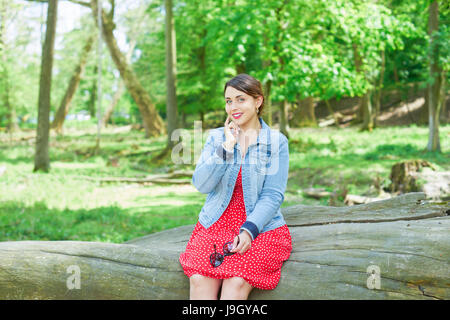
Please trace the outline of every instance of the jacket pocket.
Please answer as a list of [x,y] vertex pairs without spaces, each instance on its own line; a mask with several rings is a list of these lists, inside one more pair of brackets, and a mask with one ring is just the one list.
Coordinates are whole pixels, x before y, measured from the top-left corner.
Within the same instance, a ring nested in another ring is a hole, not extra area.
[[268,167],[270,164],[270,157],[264,154],[260,154],[256,156],[255,156],[253,160],[255,171],[259,174],[265,175],[267,173]]

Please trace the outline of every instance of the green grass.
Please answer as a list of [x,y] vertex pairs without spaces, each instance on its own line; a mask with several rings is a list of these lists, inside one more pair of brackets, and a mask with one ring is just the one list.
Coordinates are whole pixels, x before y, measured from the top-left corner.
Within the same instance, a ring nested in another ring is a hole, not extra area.
[[[26,131],[15,134],[11,143],[5,133],[0,133],[0,166],[7,169],[0,177],[0,241],[27,240],[71,240],[98,241],[119,243],[155,232],[183,225],[196,223],[206,196],[197,191],[193,186],[109,183],[103,183],[86,179],[105,177],[143,177],[151,173],[167,172],[169,168],[184,169],[195,169],[194,163],[174,165],[170,156],[158,162],[151,158],[165,146],[165,137],[146,139],[142,131],[119,132],[113,127],[102,132],[101,151],[97,156],[94,152],[96,133],[95,125],[80,128],[69,126],[63,137],[52,136],[50,142],[51,169],[49,173],[33,173],[34,140],[20,140],[20,138],[34,135],[34,131]],[[397,127],[377,129],[370,133],[360,132],[356,129],[310,128],[292,130],[290,142],[290,175],[283,207],[296,204],[327,205],[328,199],[316,200],[305,197],[301,190],[308,187],[321,187],[331,191],[347,188],[351,194],[370,194],[373,180],[378,176],[387,187],[391,165],[399,161],[409,159],[424,159],[433,163],[441,170],[450,170],[449,146],[450,125],[440,127],[442,154],[422,152],[427,142],[428,131],[427,127]],[[118,166],[112,165],[114,159],[118,161]]]
[[[284,201],[283,206],[291,205],[296,202],[316,204],[315,200],[310,200],[301,196],[295,196],[299,189],[310,187],[321,187],[331,191],[338,191],[346,188],[350,194],[370,195],[372,185],[377,176],[381,179],[382,185],[387,187],[390,183],[389,176],[391,168],[396,162],[412,159],[423,159],[434,163],[439,170],[445,171],[450,170],[449,144],[450,126],[441,126],[440,131],[441,153],[424,152],[428,136],[428,128],[413,126],[407,127],[398,127],[378,128],[370,132],[360,132],[354,128],[337,129],[331,128],[312,129],[310,128],[294,130],[290,140],[290,177],[287,195],[290,201]],[[326,204],[329,199],[323,199],[319,204]]]

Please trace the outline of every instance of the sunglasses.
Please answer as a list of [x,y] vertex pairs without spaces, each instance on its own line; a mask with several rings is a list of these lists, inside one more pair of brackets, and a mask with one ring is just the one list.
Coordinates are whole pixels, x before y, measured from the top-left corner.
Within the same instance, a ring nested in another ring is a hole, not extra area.
[[[216,244],[214,244],[214,253],[211,254],[209,258],[210,262],[210,263],[213,267],[217,267],[221,265],[227,255],[228,256],[235,254],[237,252],[230,252],[233,248],[233,241],[228,241],[230,242],[226,242],[223,246],[223,254],[218,253],[216,248]],[[238,236],[238,243],[236,244],[239,244],[240,240],[239,235],[237,235],[235,231],[233,229],[233,233]]]

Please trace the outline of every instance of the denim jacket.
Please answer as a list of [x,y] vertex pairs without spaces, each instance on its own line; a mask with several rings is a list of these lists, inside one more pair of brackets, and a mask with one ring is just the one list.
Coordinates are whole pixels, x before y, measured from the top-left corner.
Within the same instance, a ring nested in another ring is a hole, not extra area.
[[284,194],[287,183],[289,167],[289,159],[288,140],[280,131],[271,129],[260,117],[261,129],[258,135],[256,143],[249,145],[243,160],[240,144],[236,143],[232,151],[228,151],[221,146],[225,140],[224,127],[216,128],[210,130],[204,147],[196,165],[192,179],[192,183],[198,191],[208,195],[199,215],[199,222],[207,229],[219,219],[227,207],[232,196],[239,171],[242,164],[242,184],[245,209],[247,218],[240,231],[245,230],[249,232],[253,240],[261,233],[277,228],[286,224],[281,212],[280,207],[284,199]]

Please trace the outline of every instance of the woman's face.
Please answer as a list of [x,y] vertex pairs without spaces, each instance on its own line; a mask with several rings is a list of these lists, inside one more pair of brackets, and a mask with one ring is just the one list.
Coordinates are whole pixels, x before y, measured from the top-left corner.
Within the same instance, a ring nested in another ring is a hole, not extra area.
[[230,86],[229,85],[226,89],[225,93],[226,111],[230,118],[239,125],[243,125],[257,116],[257,111],[262,102],[262,97],[254,98],[251,96]]

